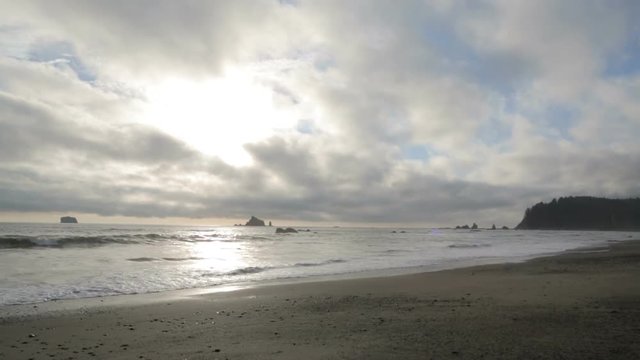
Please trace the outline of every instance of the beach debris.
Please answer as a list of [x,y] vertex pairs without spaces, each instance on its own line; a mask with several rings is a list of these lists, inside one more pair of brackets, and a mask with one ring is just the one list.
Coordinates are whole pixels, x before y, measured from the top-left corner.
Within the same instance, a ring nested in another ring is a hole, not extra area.
[[30,338],[33,338],[37,336],[35,335],[37,334],[32,333],[28,334],[29,339]]

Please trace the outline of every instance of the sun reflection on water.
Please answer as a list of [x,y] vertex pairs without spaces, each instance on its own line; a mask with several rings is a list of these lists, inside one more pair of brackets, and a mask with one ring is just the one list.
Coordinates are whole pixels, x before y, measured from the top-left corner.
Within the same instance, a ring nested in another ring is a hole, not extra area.
[[198,259],[190,264],[193,269],[200,272],[206,272],[220,274],[226,274],[238,269],[244,268],[249,266],[245,247],[242,242],[238,242],[234,241],[240,232],[232,229],[221,231],[219,229],[214,233],[201,235],[205,238],[201,241],[191,242],[189,249],[191,258]]

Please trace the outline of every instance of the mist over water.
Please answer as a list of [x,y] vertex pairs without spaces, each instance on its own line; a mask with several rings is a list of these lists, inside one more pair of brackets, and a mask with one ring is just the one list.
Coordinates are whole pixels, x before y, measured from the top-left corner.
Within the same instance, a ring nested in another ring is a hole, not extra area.
[[591,246],[638,237],[635,233],[615,232],[485,230],[481,231],[429,229],[395,229],[365,228],[314,228],[294,234],[275,234],[275,227],[230,227],[62,224],[0,224],[0,305],[43,302],[50,300],[141,293],[270,280],[351,274],[356,276],[368,271],[415,268],[415,271],[435,270],[476,264],[518,261],[531,257],[586,246]]

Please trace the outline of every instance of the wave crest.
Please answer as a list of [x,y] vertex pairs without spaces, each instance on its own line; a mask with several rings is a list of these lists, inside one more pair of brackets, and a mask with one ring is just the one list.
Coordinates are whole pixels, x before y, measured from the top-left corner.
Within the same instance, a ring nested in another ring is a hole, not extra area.
[[147,257],[141,257],[137,258],[129,258],[125,260],[136,262],[144,262],[155,261],[159,260],[157,258]]
[[179,261],[202,260],[204,258],[198,257],[165,257],[161,258],[147,257],[140,257],[136,258],[129,258],[125,260],[136,262],[143,262],[158,261],[162,260],[166,261],[170,261],[174,262]]
[[487,244],[453,244],[447,247],[457,249],[472,248],[490,247],[493,245]]
[[317,263],[297,263],[293,266],[296,267],[311,267],[320,266],[338,263],[343,263],[348,261],[341,259],[331,259],[326,261]]
[[176,257],[163,257],[162,259],[166,261],[182,261],[197,260],[201,260],[205,258],[192,256],[193,257],[186,257],[182,258]]
[[41,247],[46,248],[83,247],[93,247],[114,244],[137,244],[141,242],[129,236],[82,236],[60,237],[31,236],[15,235],[5,235],[0,237],[0,248],[9,249],[14,248],[18,249],[35,248]]
[[224,275],[232,276],[241,275],[251,274],[258,273],[271,269],[271,267],[244,267],[246,268],[241,268],[225,273]]

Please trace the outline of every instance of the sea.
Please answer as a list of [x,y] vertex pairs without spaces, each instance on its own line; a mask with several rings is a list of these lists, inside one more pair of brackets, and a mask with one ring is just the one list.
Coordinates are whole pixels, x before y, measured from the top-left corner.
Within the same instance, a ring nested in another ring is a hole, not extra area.
[[640,238],[639,233],[583,231],[456,230],[452,229],[310,227],[298,228],[298,233],[276,234],[274,227],[165,226],[149,225],[57,224],[0,223],[0,306],[41,303],[57,300],[159,292],[182,289],[205,288],[213,289],[226,286],[249,286],[266,282],[309,281],[324,279],[432,271],[483,264],[523,261],[534,257],[554,254],[572,249],[601,246],[613,242]]

